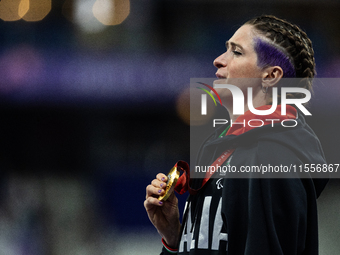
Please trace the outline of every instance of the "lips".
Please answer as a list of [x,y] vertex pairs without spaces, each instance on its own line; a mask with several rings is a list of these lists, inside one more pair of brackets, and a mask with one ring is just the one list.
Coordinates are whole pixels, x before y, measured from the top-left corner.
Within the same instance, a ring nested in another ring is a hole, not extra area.
[[218,79],[225,79],[226,77],[218,73],[215,74]]

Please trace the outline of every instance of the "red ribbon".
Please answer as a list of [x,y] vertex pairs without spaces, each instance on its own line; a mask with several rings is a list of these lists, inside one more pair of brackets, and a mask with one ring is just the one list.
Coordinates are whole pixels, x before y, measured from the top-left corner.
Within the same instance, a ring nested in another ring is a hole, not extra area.
[[[204,179],[203,179],[201,187],[198,189],[192,189],[190,186],[190,169],[188,164],[184,161],[179,161],[175,164],[175,168],[176,166],[178,170],[184,171],[184,172],[179,178],[175,186],[175,191],[181,195],[188,191],[191,195],[195,195],[208,181],[214,173],[213,171],[207,171]],[[234,151],[234,149],[230,150],[227,150],[213,162],[211,166],[216,168],[214,169],[216,169],[224,163],[230,156]]]

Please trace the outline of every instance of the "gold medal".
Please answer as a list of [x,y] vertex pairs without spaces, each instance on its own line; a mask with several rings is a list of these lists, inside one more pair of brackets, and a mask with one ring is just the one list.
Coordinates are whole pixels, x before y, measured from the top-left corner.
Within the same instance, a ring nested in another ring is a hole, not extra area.
[[166,201],[172,193],[174,190],[176,184],[178,180],[180,173],[176,166],[178,166],[177,165],[171,169],[167,176],[167,185],[165,189],[165,194],[159,197],[158,199],[161,201]]

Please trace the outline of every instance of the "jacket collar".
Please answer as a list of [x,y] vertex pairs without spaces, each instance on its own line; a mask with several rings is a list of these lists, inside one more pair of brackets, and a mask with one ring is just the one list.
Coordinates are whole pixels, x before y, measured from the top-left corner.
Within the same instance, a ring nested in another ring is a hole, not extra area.
[[[275,120],[274,123],[280,122],[286,119],[297,119],[297,111],[294,107],[290,105],[286,105],[286,115],[281,115],[281,105],[278,105],[276,109],[272,114],[268,115],[257,115],[248,110],[245,114],[238,117],[234,123],[229,129],[225,135],[240,135],[255,128],[259,126],[269,125],[273,125],[273,120]],[[258,110],[267,110],[271,108],[271,105],[266,105],[256,108]]]

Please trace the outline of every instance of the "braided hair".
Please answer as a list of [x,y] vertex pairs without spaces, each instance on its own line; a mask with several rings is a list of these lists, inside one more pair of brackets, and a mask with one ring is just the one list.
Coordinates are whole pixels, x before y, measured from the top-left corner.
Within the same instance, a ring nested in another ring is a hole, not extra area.
[[[263,36],[273,45],[286,55],[294,69],[294,77],[299,78],[306,78],[303,82],[296,86],[302,87],[311,90],[312,84],[311,79],[316,75],[315,66],[314,52],[311,41],[305,32],[301,30],[298,26],[290,23],[284,20],[271,15],[262,15],[246,22],[245,24],[252,25],[256,33],[257,33]],[[286,97],[293,97],[297,98],[301,97],[301,94],[292,94]],[[255,46],[258,57],[261,55]],[[284,66],[281,66],[284,72],[285,72]]]

